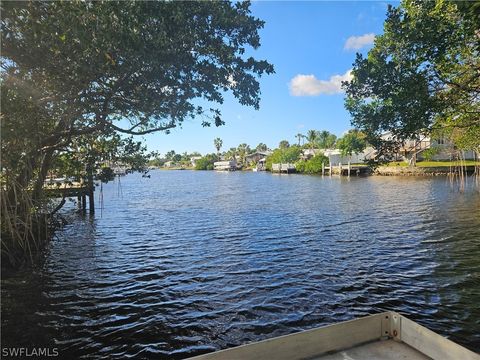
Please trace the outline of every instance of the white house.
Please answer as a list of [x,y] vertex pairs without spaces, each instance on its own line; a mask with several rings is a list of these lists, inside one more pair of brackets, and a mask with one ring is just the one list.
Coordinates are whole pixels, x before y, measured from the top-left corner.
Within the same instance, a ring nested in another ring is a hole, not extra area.
[[272,154],[272,151],[266,150],[268,151],[257,151],[254,153],[247,155],[245,158],[247,164],[256,163],[258,163],[260,160],[265,158]]
[[201,156],[193,156],[190,158],[191,164],[194,168],[196,164],[196,161],[200,160],[203,157]]
[[[459,155],[459,151],[450,140],[443,138],[432,138],[427,135],[421,135],[418,140],[414,139],[406,140],[395,155],[395,160],[411,161],[414,157],[416,161],[424,159],[424,152],[429,149],[435,149],[435,153],[431,157],[432,160],[440,161],[441,160],[451,160],[457,158]],[[467,160],[471,160],[475,159],[475,155],[474,151],[464,151],[462,157]],[[393,140],[394,138],[391,132],[386,132],[380,137],[384,140]]]
[[226,161],[222,161],[214,162],[214,170],[223,171],[233,171],[237,169],[237,165],[236,160],[228,160]]

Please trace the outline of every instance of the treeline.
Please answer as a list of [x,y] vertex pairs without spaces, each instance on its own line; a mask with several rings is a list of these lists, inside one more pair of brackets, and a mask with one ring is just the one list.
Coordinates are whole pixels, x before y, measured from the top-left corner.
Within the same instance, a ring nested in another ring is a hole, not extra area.
[[[368,144],[363,133],[353,128],[340,138],[326,130],[309,130],[305,136],[301,133],[294,135],[298,142],[292,145],[286,140],[281,140],[275,149],[269,149],[266,144],[260,143],[255,147],[243,143],[222,152],[223,140],[216,137],[213,142],[216,152],[201,156],[199,152],[177,154],[174,150],[169,151],[162,157],[158,153],[156,158],[149,161],[149,166],[162,167],[166,166],[171,167],[193,168],[197,170],[214,170],[214,162],[221,161],[235,160],[239,168],[248,169],[257,165],[255,160],[247,161],[248,156],[258,153],[263,154],[267,159],[267,169],[271,170],[271,163],[297,163],[297,171],[311,173],[321,172],[321,163],[328,163],[328,158],[323,155],[322,150],[333,149],[339,149],[342,155],[348,156],[362,152]],[[303,157],[304,150],[311,150],[314,152]]]

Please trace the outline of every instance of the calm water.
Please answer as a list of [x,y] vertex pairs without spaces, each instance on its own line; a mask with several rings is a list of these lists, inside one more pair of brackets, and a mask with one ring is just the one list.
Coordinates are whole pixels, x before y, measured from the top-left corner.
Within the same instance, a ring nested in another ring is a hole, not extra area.
[[178,171],[153,171],[150,180],[132,174],[103,187],[104,210],[98,211],[94,219],[68,213],[71,221],[53,240],[42,263],[36,269],[4,277],[2,284],[2,346],[57,346],[63,358],[180,358],[315,327],[385,310],[395,310],[476,351],[480,351],[480,194],[471,189],[462,194],[453,190],[444,178],[424,179],[377,177],[344,179],[312,176]]

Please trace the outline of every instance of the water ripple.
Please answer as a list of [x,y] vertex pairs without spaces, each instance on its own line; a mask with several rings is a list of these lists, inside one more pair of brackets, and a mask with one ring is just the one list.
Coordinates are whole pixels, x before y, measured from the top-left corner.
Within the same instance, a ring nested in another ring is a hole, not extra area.
[[[155,171],[150,179],[130,175],[103,187],[105,208],[94,220],[78,217],[52,241],[41,268],[12,275],[2,281],[2,344],[57,346],[64,357],[106,359],[181,358],[349,319],[384,310],[395,310],[475,350],[480,347],[480,195],[473,190],[460,194],[452,191],[444,179],[354,178],[350,180],[309,176],[273,176],[269,174]],[[119,185],[125,195],[118,196]]]

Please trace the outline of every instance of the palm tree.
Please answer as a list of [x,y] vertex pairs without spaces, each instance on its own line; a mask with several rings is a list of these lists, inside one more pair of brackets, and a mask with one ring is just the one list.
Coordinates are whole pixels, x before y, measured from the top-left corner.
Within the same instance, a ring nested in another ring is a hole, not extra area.
[[299,139],[298,140],[298,146],[302,145],[300,144],[301,140],[305,137],[303,134],[299,133],[296,135],[295,134],[295,138]]
[[237,152],[239,156],[240,162],[241,164],[245,164],[245,159],[247,154],[249,153],[250,149],[249,145],[245,144],[247,143],[243,143],[239,145],[237,149]]
[[259,143],[256,148],[256,151],[259,152],[263,152],[267,151],[267,145],[263,143]]
[[313,149],[315,145],[315,143],[318,139],[318,132],[315,130],[309,130],[307,133],[307,139],[309,143],[311,149]]
[[237,150],[237,149],[233,147],[234,148],[230,148],[225,154],[225,159],[230,160],[236,160]]
[[290,145],[288,141],[286,140],[282,140],[281,142],[280,140],[279,147],[281,149],[285,149],[290,147]]
[[223,141],[219,138],[218,137],[214,139],[214,145],[217,151],[217,155],[219,155],[221,147],[222,147],[223,143]]
[[332,148],[334,145],[336,140],[336,136],[328,131],[324,130],[318,133],[318,143],[319,147],[325,149]]

